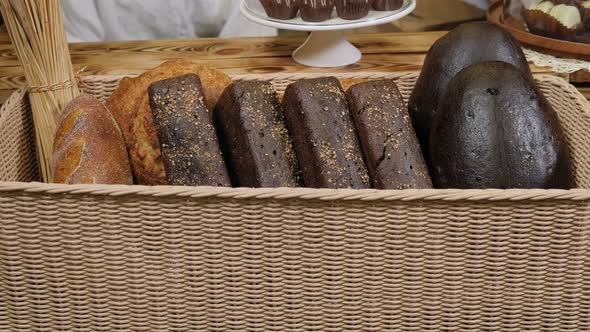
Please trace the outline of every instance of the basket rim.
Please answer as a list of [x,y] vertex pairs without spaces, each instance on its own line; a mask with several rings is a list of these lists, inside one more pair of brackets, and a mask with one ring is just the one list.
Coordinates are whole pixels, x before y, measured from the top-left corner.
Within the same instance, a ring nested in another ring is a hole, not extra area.
[[[385,72],[376,71],[374,72],[349,72],[345,73],[331,72],[309,73],[305,72],[283,73],[264,73],[234,74],[229,74],[232,80],[294,80],[308,78],[314,78],[332,76],[342,79],[362,78],[365,79],[381,79],[394,78],[398,79],[409,78],[416,78],[420,73],[420,71]],[[578,89],[562,77],[548,74],[534,74],[534,80],[548,82],[558,86],[567,91],[569,96],[575,96],[575,101],[583,115],[590,118],[590,102],[582,95]],[[87,75],[81,77],[81,83],[88,84],[111,82],[114,83],[125,77],[134,77],[139,75]]]
[[[88,185],[49,184],[37,182],[0,182],[0,193],[15,192],[51,194],[120,196],[182,197],[191,198],[271,199],[278,200],[296,199],[330,201],[344,200],[373,201],[540,201],[547,200],[590,201],[590,189],[575,189],[569,190],[543,189],[432,189],[390,190],[367,189],[363,190],[347,189],[280,188],[243,188],[164,186]],[[274,73],[229,75],[233,80],[260,80],[295,79],[315,77],[335,76],[339,78],[361,78],[370,79],[415,77],[420,73],[417,71],[404,72],[303,73]],[[585,116],[590,117],[590,102],[572,85],[561,77],[544,74],[535,74],[535,79],[551,83],[568,90],[570,95],[575,96],[579,109]],[[81,83],[91,84],[95,83],[116,82],[131,75],[89,75],[81,77]],[[0,109],[0,124],[3,120],[3,110],[26,96],[27,89],[23,88],[16,91]]]
[[[314,77],[319,77],[334,76],[342,78],[360,78],[373,79],[391,77],[397,77],[401,78],[406,77],[415,77],[419,75],[421,71],[410,71],[388,72],[383,71],[349,72],[290,72],[268,73],[258,73],[236,74],[228,73],[227,75],[234,80],[259,79],[264,79],[268,80],[277,79],[288,79],[293,80]],[[142,74],[91,74],[87,75],[82,75],[80,79],[81,82],[91,82],[98,81],[102,82],[109,81],[117,81],[126,77],[136,77]],[[536,75],[537,76],[547,76],[560,78],[565,83],[569,83],[558,76],[543,74]]]
[[577,201],[590,201],[590,189],[573,189],[569,190],[551,189],[412,189],[405,190],[349,189],[280,188],[250,188],[166,186],[112,185],[77,185],[14,182],[0,182],[0,193],[18,192],[38,194],[91,195],[116,197],[121,196],[176,197],[197,198],[218,198],[239,199],[243,200],[252,199],[290,200],[294,199],[328,201],[539,201],[554,200]]

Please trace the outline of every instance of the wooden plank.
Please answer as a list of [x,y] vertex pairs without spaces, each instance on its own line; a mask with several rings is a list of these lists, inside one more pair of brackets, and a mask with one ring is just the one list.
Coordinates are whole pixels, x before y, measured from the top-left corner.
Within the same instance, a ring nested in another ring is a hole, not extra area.
[[[300,35],[290,37],[270,37],[236,38],[221,39],[217,38],[208,38],[176,40],[129,41],[121,42],[75,43],[70,45],[71,53],[88,54],[94,54],[107,52],[112,53],[155,53],[159,54],[163,52],[170,54],[179,53],[183,54],[190,53],[200,57],[222,57],[226,58],[288,55],[306,39]],[[401,32],[397,33],[365,34],[348,35],[348,39],[362,50],[364,54],[381,53],[406,53],[427,52],[432,43],[442,36],[445,32],[412,32],[408,33]],[[4,32],[0,37],[0,52],[5,56],[11,56],[15,52],[7,36]]]
[[[119,48],[115,49],[105,48],[106,42],[101,45],[88,44],[89,49],[72,52],[72,59],[76,68],[86,67],[85,74],[120,75],[141,73],[154,67],[167,60],[174,58],[186,58],[198,63],[206,63],[233,74],[244,73],[264,73],[301,71],[306,72],[378,71],[404,71],[419,70],[429,46],[442,33],[427,33],[424,38],[397,38],[397,34],[377,35],[360,35],[353,38],[365,53],[363,59],[357,64],[347,67],[324,69],[305,67],[294,62],[290,57],[291,51],[299,44],[293,43],[283,47],[282,44],[269,42],[267,38],[252,38],[261,44],[244,47],[234,47],[225,40],[223,48],[218,41],[205,48],[203,42],[194,41],[196,52],[186,48],[188,42],[184,41],[172,51],[170,47],[153,48],[154,41],[145,42],[146,47],[138,47],[138,42],[131,42],[126,49],[126,43],[113,43]],[[25,81],[16,57],[10,57],[6,52],[0,52],[0,89],[9,89],[21,87]],[[547,69],[533,68],[537,72],[547,72]],[[414,34],[401,34],[405,36],[421,36]],[[276,50],[272,50],[272,45],[279,45]],[[218,56],[202,55],[208,52]],[[239,41],[236,45],[241,45],[244,41]],[[285,38],[291,42],[294,38]],[[281,39],[271,38],[270,40],[283,40]],[[417,52],[408,52],[413,49]]]
[[[138,74],[156,66],[162,62],[174,58],[187,58],[200,63],[207,63],[231,73],[279,72],[290,71],[323,71],[313,68],[304,67],[293,62],[289,55],[304,41],[303,37],[268,37],[264,38],[208,39],[161,41],[140,41],[101,43],[80,43],[71,45],[72,61],[77,68],[87,67],[87,74]],[[351,35],[350,40],[359,47],[366,56],[360,64],[331,70],[328,71],[343,71],[408,70],[413,70],[422,62],[424,54],[435,40],[441,37],[442,32],[431,32],[427,33],[408,33]],[[0,89],[8,89],[20,87],[25,81],[17,58],[12,45],[0,40]]]
[[[193,62],[207,64],[220,69],[229,74],[243,74],[250,73],[254,74],[288,72],[322,72],[326,73],[335,72],[365,72],[384,71],[388,72],[405,71],[420,71],[425,54],[377,54],[375,55],[365,55],[361,62],[350,66],[338,68],[314,68],[306,67],[296,63],[289,57],[276,57],[241,59],[218,59],[204,60],[192,57],[182,57],[190,58]],[[112,56],[107,54],[90,58],[75,56],[73,58],[76,70],[86,67],[82,75],[137,75],[160,64],[167,59],[160,56],[145,56],[139,61],[133,57],[117,57],[115,62]],[[9,67],[1,69],[0,82],[0,89],[14,89],[25,85],[25,80],[19,67]],[[547,69],[539,68],[533,68],[534,73],[550,73]]]
[[[426,53],[430,47],[445,32],[412,32],[408,33],[362,34],[349,35],[349,39],[364,53],[363,59],[357,64],[345,67],[324,69],[305,67],[294,62],[289,55],[305,40],[302,36],[221,39],[169,40],[92,43],[78,43],[70,45],[72,58],[76,70],[85,67],[84,75],[136,75],[152,68],[167,60],[175,58],[186,58],[194,62],[208,64],[231,74],[294,72],[325,72],[414,71],[420,70]],[[24,85],[25,81],[21,68],[13,48],[6,33],[0,33],[0,103],[12,91]],[[548,69],[533,67],[533,71],[539,73],[548,73]]]
[[[103,43],[87,43],[71,44],[70,49],[72,56],[76,56],[90,58],[107,54],[118,57],[127,57],[132,56],[137,60],[146,56],[150,57],[157,56],[161,58],[180,57],[195,57],[203,60],[290,56],[295,49],[305,40],[301,37],[268,37],[264,38],[212,39],[178,40],[172,41],[138,41]],[[367,34],[349,36],[350,40],[365,54],[387,54],[424,53],[428,50],[432,43],[442,36],[442,32],[421,33]],[[0,69],[18,65],[18,60],[11,44],[0,41]]]
[[[277,57],[242,59],[222,59],[202,60],[198,58],[191,58],[194,62],[207,64],[218,68],[230,74],[296,72],[323,72],[328,73],[332,72],[385,71],[415,71],[420,70],[425,54],[378,54],[364,56],[361,62],[353,65],[336,69],[332,68],[325,68],[321,69],[305,67],[296,63],[289,57]],[[82,75],[136,75],[156,66],[167,59],[160,56],[142,56],[142,60],[138,61],[132,57],[117,57],[115,62],[109,54],[88,58],[73,57],[76,69],[81,68],[82,64],[87,68]],[[14,89],[22,86],[26,83],[19,67],[12,67],[8,68],[2,68],[0,78],[0,89]]]

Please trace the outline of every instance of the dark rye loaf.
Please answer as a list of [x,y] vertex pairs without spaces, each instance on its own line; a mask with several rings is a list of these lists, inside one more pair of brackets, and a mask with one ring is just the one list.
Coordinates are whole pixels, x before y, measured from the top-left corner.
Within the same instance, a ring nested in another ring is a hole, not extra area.
[[189,74],[160,81],[152,84],[149,88],[150,105],[154,118],[154,122],[158,135],[168,183],[172,185],[199,186],[230,186],[230,181],[213,124],[205,102],[205,97],[199,77],[193,74]]
[[356,132],[350,114],[348,102],[338,80],[332,77],[301,80],[290,85],[286,90],[283,103],[287,124],[292,137],[296,153],[301,167],[304,186],[315,188],[353,188],[358,189],[370,187],[370,181]]
[[229,168],[233,185],[239,187],[299,187],[298,165],[291,139],[287,130],[284,114],[273,87],[269,82],[245,81],[238,81],[226,88],[214,112],[214,118],[219,135],[223,152]]
[[376,189],[412,189],[432,188],[432,182],[417,138],[408,112],[401,94],[393,80],[381,80],[356,84],[348,90],[347,95],[361,144],[372,180]]

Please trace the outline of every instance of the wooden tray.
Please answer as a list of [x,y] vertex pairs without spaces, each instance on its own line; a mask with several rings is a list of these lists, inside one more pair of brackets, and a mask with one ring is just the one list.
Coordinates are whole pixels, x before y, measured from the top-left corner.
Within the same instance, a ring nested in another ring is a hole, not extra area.
[[525,23],[517,19],[504,17],[504,7],[502,2],[497,2],[491,6],[487,14],[487,18],[489,22],[496,24],[508,31],[518,40],[522,43],[532,47],[545,53],[557,56],[577,59],[581,60],[590,61],[590,44],[579,43],[555,39],[541,36],[533,34],[527,31]]

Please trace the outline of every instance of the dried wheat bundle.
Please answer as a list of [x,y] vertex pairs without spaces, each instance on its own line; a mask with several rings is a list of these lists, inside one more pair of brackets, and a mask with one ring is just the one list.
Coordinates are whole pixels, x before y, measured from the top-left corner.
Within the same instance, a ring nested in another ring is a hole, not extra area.
[[36,132],[37,152],[42,175],[45,182],[50,182],[52,178],[51,169],[52,147],[59,115],[67,103],[80,94],[77,86],[63,25],[60,0],[0,0],[0,8],[18,57],[23,68],[29,88],[29,93]]

